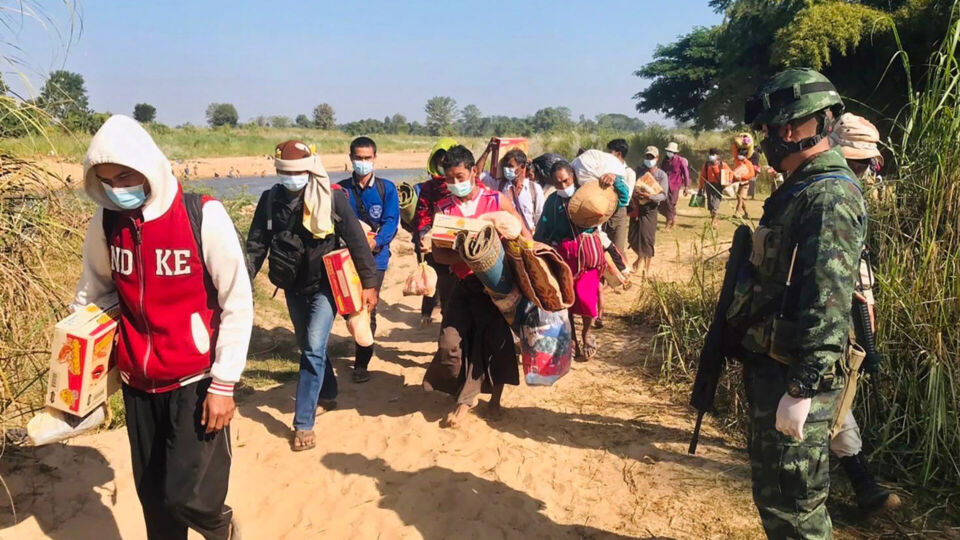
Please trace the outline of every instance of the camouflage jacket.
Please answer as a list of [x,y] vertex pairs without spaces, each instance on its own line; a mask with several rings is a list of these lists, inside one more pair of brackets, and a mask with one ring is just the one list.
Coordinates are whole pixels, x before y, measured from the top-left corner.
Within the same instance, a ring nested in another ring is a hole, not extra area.
[[[751,262],[738,277],[736,292],[727,317],[730,327],[739,329],[740,344],[748,353],[776,358],[790,365],[789,377],[814,382],[832,369],[843,353],[848,342],[851,325],[851,304],[857,281],[860,256],[866,233],[867,214],[860,184],[838,151],[831,150],[816,156],[801,166],[764,204],[764,213],[754,238]],[[795,249],[796,253],[791,287],[787,291],[786,282]],[[782,311],[783,319],[774,323]]]

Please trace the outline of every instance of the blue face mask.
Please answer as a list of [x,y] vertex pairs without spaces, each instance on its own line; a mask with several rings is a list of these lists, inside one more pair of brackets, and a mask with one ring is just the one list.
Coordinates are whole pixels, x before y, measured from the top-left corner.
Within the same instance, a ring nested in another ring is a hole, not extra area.
[[470,194],[473,189],[473,185],[471,181],[467,180],[466,181],[455,183],[447,183],[448,188],[453,195],[457,197],[465,197]]
[[504,178],[508,181],[514,181],[516,178],[516,172],[515,168],[509,167],[504,167],[503,172]]
[[645,159],[643,163],[647,169],[652,168],[656,165],[656,160],[652,159]]
[[372,161],[353,160],[352,163],[354,171],[357,176],[362,177],[372,173],[374,169],[374,165]]
[[126,210],[130,210],[138,208],[142,206],[147,198],[143,185],[127,187],[113,187],[106,183],[101,182],[108,198],[119,207]]
[[304,188],[309,179],[309,174],[295,175],[278,174],[282,185],[287,189],[291,191],[298,191]]
[[576,186],[572,184],[565,188],[557,190],[558,196],[565,199],[569,199],[574,194],[576,190]]

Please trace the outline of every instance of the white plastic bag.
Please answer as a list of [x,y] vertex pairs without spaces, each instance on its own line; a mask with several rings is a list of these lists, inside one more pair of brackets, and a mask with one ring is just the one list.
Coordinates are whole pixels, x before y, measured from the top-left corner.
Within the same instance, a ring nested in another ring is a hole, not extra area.
[[573,160],[571,164],[575,171],[580,184],[593,180],[598,180],[607,173],[626,178],[626,172],[625,165],[617,158],[611,154],[598,150],[588,150]]
[[421,262],[411,275],[406,279],[404,287],[403,294],[408,296],[413,295],[419,295],[431,297],[435,294],[438,277],[436,271],[425,262]]
[[374,344],[373,334],[371,328],[371,317],[368,309],[365,306],[363,309],[347,316],[346,322],[349,333],[354,337],[356,344],[364,347],[368,347]]
[[30,442],[35,446],[39,446],[62,441],[92,431],[104,423],[107,415],[107,405],[103,404],[92,411],[82,418],[46,406],[43,411],[35,416],[28,422],[27,431]]

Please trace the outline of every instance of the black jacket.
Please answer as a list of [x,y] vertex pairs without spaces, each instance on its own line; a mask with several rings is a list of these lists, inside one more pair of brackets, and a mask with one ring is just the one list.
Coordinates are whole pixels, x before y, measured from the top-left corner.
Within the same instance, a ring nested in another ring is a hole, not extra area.
[[[364,232],[345,194],[339,189],[332,189],[335,234],[317,240],[302,224],[303,197],[301,193],[294,195],[278,184],[262,194],[256,208],[246,242],[248,269],[252,280],[266,260],[274,233],[290,228],[301,238],[306,251],[301,268],[298,272],[295,285],[291,291],[298,294],[313,294],[322,290],[331,290],[323,261],[323,256],[339,248],[339,239],[346,245],[360,278],[363,288],[375,288],[377,281],[376,265]],[[267,208],[269,191],[273,192],[272,210]],[[267,222],[272,215],[272,229],[268,231]]]

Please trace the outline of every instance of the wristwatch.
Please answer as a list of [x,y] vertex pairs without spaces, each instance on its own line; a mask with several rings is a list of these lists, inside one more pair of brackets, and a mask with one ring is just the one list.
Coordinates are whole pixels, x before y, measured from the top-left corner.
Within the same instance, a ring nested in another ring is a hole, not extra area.
[[815,396],[816,392],[815,386],[811,385],[804,381],[798,378],[792,378],[788,381],[787,390],[787,394],[793,398],[802,399],[811,398]]

